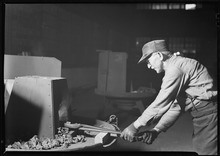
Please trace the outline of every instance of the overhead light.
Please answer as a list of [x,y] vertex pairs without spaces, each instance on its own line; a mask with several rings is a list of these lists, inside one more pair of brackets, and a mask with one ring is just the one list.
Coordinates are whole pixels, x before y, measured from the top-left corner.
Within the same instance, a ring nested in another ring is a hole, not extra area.
[[195,10],[196,8],[196,4],[185,4],[185,10]]

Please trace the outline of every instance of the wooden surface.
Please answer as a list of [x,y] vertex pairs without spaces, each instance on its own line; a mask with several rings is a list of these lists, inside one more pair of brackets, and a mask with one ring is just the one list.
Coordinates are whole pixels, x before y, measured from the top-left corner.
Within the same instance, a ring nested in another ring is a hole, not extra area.
[[145,92],[124,92],[120,93],[116,92],[104,92],[97,89],[95,89],[95,93],[99,95],[106,96],[108,98],[115,98],[130,99],[143,99],[149,97],[151,97],[155,95],[155,93],[149,89],[149,91]]

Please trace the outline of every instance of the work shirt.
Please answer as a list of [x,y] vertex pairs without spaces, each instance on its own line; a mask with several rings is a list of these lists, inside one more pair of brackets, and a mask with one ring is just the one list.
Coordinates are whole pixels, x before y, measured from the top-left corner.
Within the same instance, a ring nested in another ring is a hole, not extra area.
[[[209,74],[206,67],[205,67],[196,60],[179,56],[173,56],[166,61],[165,74],[163,78],[161,88],[156,98],[145,110],[139,118],[135,121],[134,125],[144,126],[149,125],[156,122],[155,129],[161,131],[165,131],[172,125],[173,125],[180,115],[182,111],[186,111],[190,109],[195,106],[196,107],[200,104],[200,100],[209,100],[217,96],[217,90],[213,90],[213,80]],[[192,98],[187,98],[187,96],[190,97]]]

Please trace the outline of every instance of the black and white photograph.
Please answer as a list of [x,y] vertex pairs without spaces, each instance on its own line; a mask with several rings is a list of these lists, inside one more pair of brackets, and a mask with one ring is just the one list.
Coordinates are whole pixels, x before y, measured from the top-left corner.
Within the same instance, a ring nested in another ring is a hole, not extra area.
[[73,155],[83,152],[103,152],[113,154],[117,152],[140,152],[144,155],[158,153],[172,155],[218,155],[218,111],[217,107],[218,95],[218,54],[220,45],[218,41],[219,23],[219,1],[166,1],[157,1],[88,2],[32,3],[5,3],[1,4],[2,12],[3,44],[1,62],[3,74],[1,114],[1,152],[5,154],[23,153],[46,154],[56,153]]

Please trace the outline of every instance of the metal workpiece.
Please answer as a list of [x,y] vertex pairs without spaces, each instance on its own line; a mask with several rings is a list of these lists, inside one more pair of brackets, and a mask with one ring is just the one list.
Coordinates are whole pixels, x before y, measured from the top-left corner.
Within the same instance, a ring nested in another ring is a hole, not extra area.
[[67,92],[68,87],[67,86],[67,82],[65,78],[52,77],[30,76],[25,76],[23,77],[19,77],[15,78],[15,82],[13,86],[5,115],[5,125],[6,139],[12,142],[19,139],[26,140],[30,138],[35,135],[37,135],[40,137],[46,137],[53,138],[59,121],[58,111],[65,92]]

